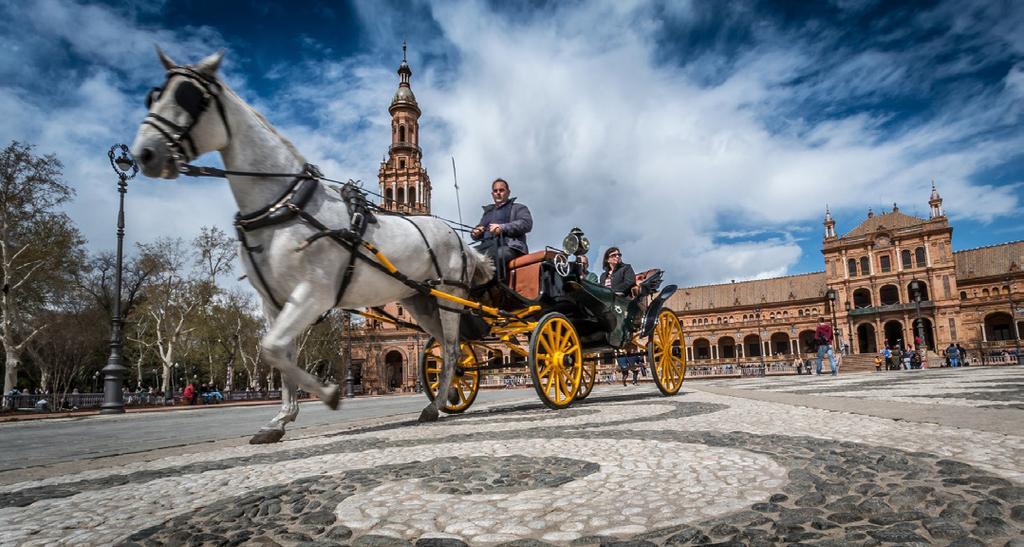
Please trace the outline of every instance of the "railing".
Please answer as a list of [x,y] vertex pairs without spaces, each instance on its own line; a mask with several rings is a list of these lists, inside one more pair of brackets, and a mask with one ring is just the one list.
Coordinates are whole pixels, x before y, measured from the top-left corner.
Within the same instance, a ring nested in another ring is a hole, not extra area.
[[[854,317],[879,313],[905,311],[912,311],[916,309],[916,303],[897,303],[887,305],[873,306],[856,308],[849,310],[849,314]],[[935,306],[933,301],[920,301],[920,306],[922,310],[933,309]]]
[[[21,394],[13,396],[7,395],[3,397],[2,410],[18,409],[25,410],[34,410],[42,412],[93,408],[100,408],[104,399],[104,393],[72,393],[68,394]],[[180,392],[169,396],[145,393],[128,393],[123,396],[125,407],[166,406],[184,404]],[[221,392],[222,401],[281,400],[281,390],[270,391],[243,391]],[[309,393],[300,390],[299,399],[309,398]],[[204,397],[200,393],[196,405],[203,405]],[[46,400],[45,404],[39,403]]]
[[1003,354],[1001,355],[990,355],[981,357],[981,365],[996,366],[1016,365],[1020,364],[1016,355],[1008,354]]

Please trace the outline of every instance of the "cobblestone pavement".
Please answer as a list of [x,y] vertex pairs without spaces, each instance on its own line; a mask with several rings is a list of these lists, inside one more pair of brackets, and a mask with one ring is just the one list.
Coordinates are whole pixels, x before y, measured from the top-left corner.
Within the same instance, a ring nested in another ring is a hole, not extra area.
[[[721,545],[858,544],[1021,545],[1024,525],[1024,437],[767,402],[700,391],[701,384],[686,383],[684,394],[665,398],[649,387],[598,386],[588,400],[563,411],[551,411],[534,402],[486,406],[426,426],[403,420],[331,431],[270,446],[235,445],[165,456],[158,452],[113,466],[93,460],[74,473],[0,485],[0,545],[89,544],[156,545],[633,545],[717,544]],[[834,397],[866,392],[883,401],[879,391],[892,390],[891,397],[935,405],[934,399],[969,400],[962,393],[990,393],[993,385],[1020,385],[1023,371],[1009,367],[959,374],[931,371],[875,386],[872,374],[850,375],[826,384]],[[721,384],[752,389],[800,390],[804,378],[752,380]],[[1001,399],[1024,425],[1019,386]]]
[[1016,366],[999,367],[969,367],[877,372],[872,374],[841,374],[837,377],[804,375],[750,379],[709,381],[708,385],[742,389],[753,389],[792,393],[800,393],[926,404],[935,404],[989,408],[1015,408],[1024,410],[1024,373]]

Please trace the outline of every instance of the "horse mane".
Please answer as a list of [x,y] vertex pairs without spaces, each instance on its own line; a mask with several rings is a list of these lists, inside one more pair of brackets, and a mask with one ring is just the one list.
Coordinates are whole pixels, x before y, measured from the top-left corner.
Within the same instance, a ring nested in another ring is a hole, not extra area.
[[228,86],[221,78],[217,78],[221,86],[222,91],[228,93],[242,104],[253,114],[263,127],[279,138],[288,150],[304,164],[307,163],[304,155],[300,153],[298,149],[265,118],[263,114],[250,105]]

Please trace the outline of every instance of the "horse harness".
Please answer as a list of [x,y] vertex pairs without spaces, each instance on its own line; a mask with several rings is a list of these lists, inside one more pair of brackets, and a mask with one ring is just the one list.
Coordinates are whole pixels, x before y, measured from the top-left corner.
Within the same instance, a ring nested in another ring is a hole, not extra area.
[[[405,215],[397,215],[414,226],[425,244],[437,277],[426,281],[415,281],[398,271],[393,271],[360,251],[365,248],[380,260],[382,256],[375,246],[364,239],[368,224],[377,223],[375,213],[390,214],[369,202],[363,192],[351,182],[342,185],[340,193],[348,208],[350,219],[349,228],[331,229],[304,208],[320,186],[321,173],[317,167],[307,163],[300,174],[261,173],[234,171],[183,164],[180,170],[183,175],[195,177],[205,176],[225,178],[229,175],[273,177],[293,177],[291,183],[271,204],[248,214],[237,213],[234,220],[237,236],[264,292],[279,311],[283,306],[275,297],[253,256],[264,251],[262,245],[250,246],[246,233],[293,221],[297,219],[308,224],[318,231],[302,242],[296,251],[301,251],[317,240],[326,236],[349,252],[349,260],[344,270],[333,307],[339,305],[351,281],[358,258],[422,294],[429,294],[432,288],[442,284],[468,289],[467,258],[463,241],[459,238],[461,258],[461,279],[457,281],[444,278],[436,255],[421,228]],[[457,310],[439,304],[443,309]]]

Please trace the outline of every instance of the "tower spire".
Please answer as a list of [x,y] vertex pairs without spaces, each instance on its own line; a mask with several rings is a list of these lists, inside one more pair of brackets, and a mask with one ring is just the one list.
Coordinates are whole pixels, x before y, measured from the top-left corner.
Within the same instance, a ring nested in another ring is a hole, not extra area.
[[402,50],[403,56],[397,72],[399,76],[399,84],[388,110],[392,117],[392,141],[387,155],[381,164],[379,172],[380,193],[384,198],[382,205],[387,210],[413,214],[430,214],[431,185],[426,171],[422,165],[422,152],[418,144],[419,138],[419,127],[418,122],[421,112],[411,88],[411,76],[412,72],[407,60],[407,42],[403,39]]
[[826,211],[823,224],[825,228],[825,240],[832,239],[836,238],[835,229],[835,223],[830,211],[828,204],[826,204]]
[[931,189],[931,193],[929,201],[930,209],[930,218],[936,218],[944,216],[944,212],[942,206],[943,201],[936,188],[934,180],[932,180]]

